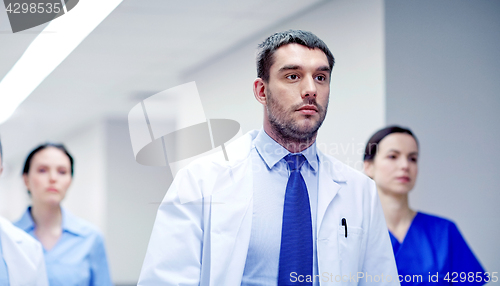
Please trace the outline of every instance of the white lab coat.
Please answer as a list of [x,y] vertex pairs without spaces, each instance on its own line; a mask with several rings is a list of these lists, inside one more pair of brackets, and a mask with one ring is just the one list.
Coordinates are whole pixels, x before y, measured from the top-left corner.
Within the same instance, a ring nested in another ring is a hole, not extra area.
[[28,234],[13,225],[5,219],[0,216],[0,241],[2,245],[3,257],[6,263],[8,270],[9,280],[10,286],[48,286],[48,282],[47,277],[42,247],[41,244]]
[[[259,131],[251,131],[226,147],[230,162],[209,157],[194,162],[186,168],[179,171],[159,208],[141,273],[138,285],[202,285],[225,286],[240,285],[244,269],[250,237],[252,223],[253,193],[253,173],[250,153],[251,143]],[[319,163],[317,226],[317,243],[318,265],[321,285],[361,285],[370,284],[370,278],[376,285],[399,285],[396,266],[388,232],[374,182],[364,175],[339,162],[335,159],[318,151]],[[342,217],[347,220],[349,236],[345,237],[345,230],[341,223]],[[354,278],[360,272],[365,277],[358,280]],[[392,279],[390,283],[381,282],[381,274],[385,281]]]

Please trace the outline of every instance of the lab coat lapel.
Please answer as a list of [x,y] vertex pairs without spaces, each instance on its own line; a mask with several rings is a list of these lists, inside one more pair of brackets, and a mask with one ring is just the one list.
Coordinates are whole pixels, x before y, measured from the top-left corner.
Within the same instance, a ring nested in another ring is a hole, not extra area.
[[[333,201],[340,191],[345,180],[340,168],[338,166],[340,162],[326,156],[318,151],[318,156],[320,160],[320,165],[318,183],[318,192],[317,233],[318,269],[319,273],[340,273],[340,261],[338,255],[337,230],[337,222],[333,221],[331,217],[326,215],[330,208],[333,207]],[[330,285],[330,283],[325,283],[325,285]]]
[[320,162],[319,174],[318,183],[318,199],[317,222],[318,227],[317,230],[317,234],[319,234],[324,218],[326,212],[330,204],[341,188],[340,182],[345,182],[344,177],[339,169],[337,168],[338,162],[334,161],[327,157],[318,150],[318,155]]
[[225,171],[219,174],[212,196],[211,203],[211,219],[210,234],[211,258],[210,285],[240,285],[246,259],[251,230],[252,214],[253,176],[251,167],[252,163],[249,154],[251,140],[243,143],[241,152],[247,156],[242,160],[238,160],[234,163],[229,163]]
[[[0,221],[0,237],[2,245],[3,255],[8,269],[10,285],[30,285],[30,282],[35,281],[32,273],[36,273],[36,266],[27,255],[23,249],[23,243],[26,243],[23,238],[14,231],[9,230],[14,227],[9,225],[4,221]],[[5,233],[9,231],[10,237]]]

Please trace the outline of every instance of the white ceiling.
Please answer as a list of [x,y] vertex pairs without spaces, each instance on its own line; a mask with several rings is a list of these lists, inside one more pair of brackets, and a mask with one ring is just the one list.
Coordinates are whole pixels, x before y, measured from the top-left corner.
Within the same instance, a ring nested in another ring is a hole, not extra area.
[[[25,153],[35,145],[46,140],[58,140],[65,134],[70,134],[85,124],[108,117],[126,117],[130,109],[142,99],[182,83],[179,79],[187,73],[214,61],[251,40],[269,35],[273,27],[283,23],[310,9],[315,9],[327,1],[318,0],[310,1],[291,0],[283,1],[274,0],[238,1],[205,1],[124,0],[42,83],[20,106],[9,120],[0,126],[3,147],[10,152],[5,154],[5,161]],[[12,34],[4,7],[0,5],[0,78],[4,77],[45,25]]]

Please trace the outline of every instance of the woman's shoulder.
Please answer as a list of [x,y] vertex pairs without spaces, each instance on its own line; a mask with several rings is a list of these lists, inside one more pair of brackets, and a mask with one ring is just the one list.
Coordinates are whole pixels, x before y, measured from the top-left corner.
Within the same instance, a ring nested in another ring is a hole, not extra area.
[[441,225],[445,225],[454,224],[454,222],[446,218],[422,212],[417,212],[417,217],[418,215],[419,219],[429,222]]
[[418,218],[418,223],[425,226],[429,231],[433,232],[434,230],[439,233],[444,233],[455,234],[459,231],[456,225],[452,220],[442,217],[426,213],[421,212],[417,212],[416,218]]
[[455,226],[455,224],[452,220],[439,216],[431,214],[421,212],[417,212],[417,216],[419,220],[419,221],[424,222],[427,224],[439,227],[446,227]]

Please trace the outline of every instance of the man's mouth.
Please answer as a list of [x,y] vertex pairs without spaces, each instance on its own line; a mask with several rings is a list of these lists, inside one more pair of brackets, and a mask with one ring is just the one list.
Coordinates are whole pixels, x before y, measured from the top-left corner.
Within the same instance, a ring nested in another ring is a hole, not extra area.
[[305,115],[313,115],[317,113],[318,111],[317,107],[313,105],[305,105],[296,110]]

